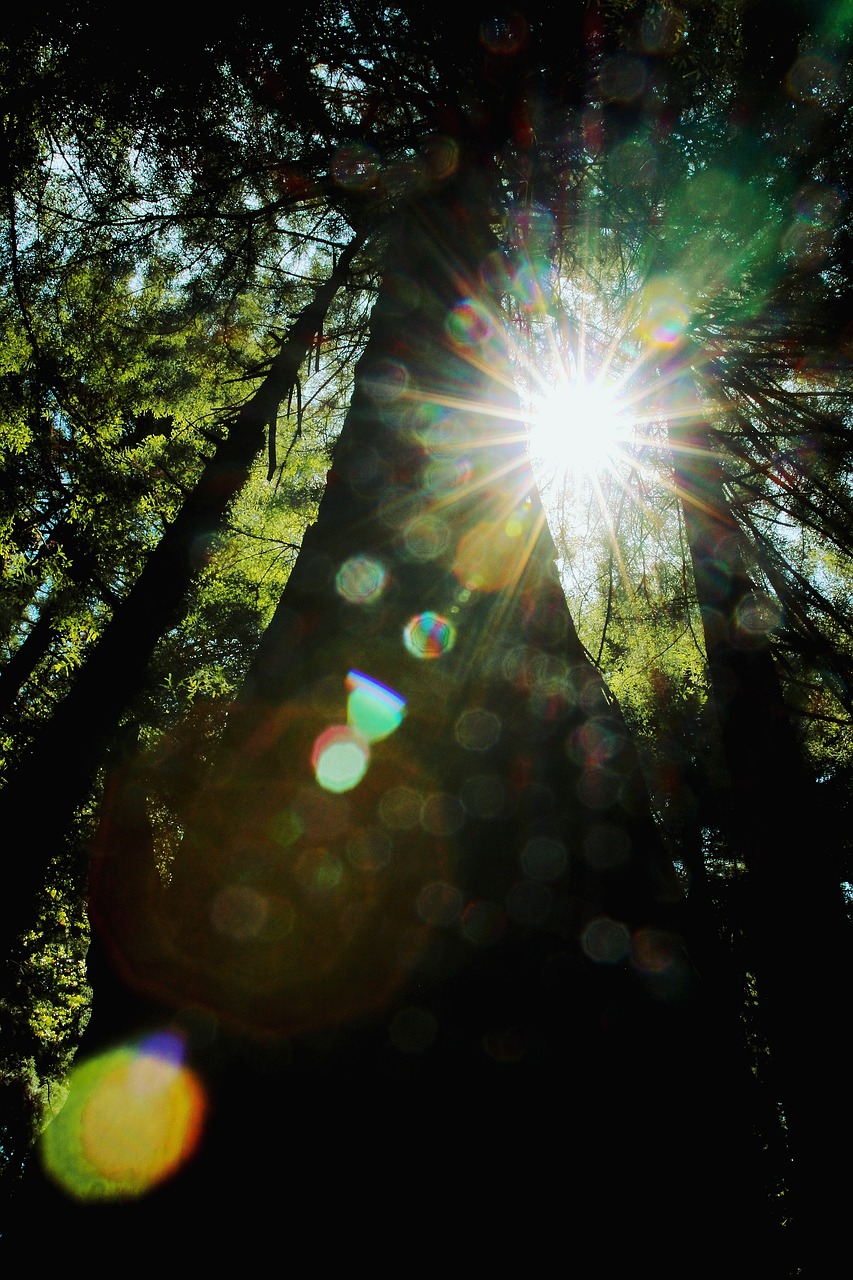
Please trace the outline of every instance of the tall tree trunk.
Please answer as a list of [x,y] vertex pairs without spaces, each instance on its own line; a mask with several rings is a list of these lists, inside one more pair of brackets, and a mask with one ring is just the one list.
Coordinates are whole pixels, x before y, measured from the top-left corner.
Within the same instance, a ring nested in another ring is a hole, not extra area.
[[342,253],[332,272],[295,320],[260,387],[236,415],[225,438],[217,446],[172,524],[168,526],[123,603],[118,605],[99,642],[69,691],[0,795],[0,817],[6,830],[30,830],[28,854],[17,861],[15,888],[0,899],[0,940],[8,952],[35,917],[34,903],[50,861],[60,846],[76,809],[84,800],[122,713],[143,686],[150,659],[158,640],[173,624],[199,565],[198,550],[220,527],[229,506],[248,478],[249,471],[264,444],[264,428],[274,420],[321,328],[332,299],[345,280],[361,239],[356,236]]
[[[73,589],[66,586],[53,592],[38,608],[38,618],[0,672],[0,719],[10,713],[22,690],[50,649],[57,635],[57,623],[73,598]],[[53,525],[49,535],[30,564],[31,572],[61,549],[64,554],[63,574],[73,583],[78,601],[92,596],[115,608],[121,601],[100,576],[95,556],[86,550],[72,522],[62,518]]]
[[815,785],[807,775],[783,695],[768,635],[755,630],[756,590],[744,563],[738,529],[725,493],[722,471],[698,403],[696,419],[670,426],[675,485],[681,501],[703,625],[711,683],[731,785],[734,848],[748,868],[748,913],[741,922],[758,985],[761,1016],[769,1044],[777,1105],[783,1109],[793,1161],[790,1176],[799,1247],[817,1274],[825,1274],[841,1246],[847,1183],[837,1175],[852,1136],[846,1100],[851,1064],[849,1041],[842,1011],[848,1001],[851,975],[850,926],[822,836],[822,820]]
[[[199,1159],[142,1203],[88,1211],[100,1245],[108,1251],[131,1225],[157,1242],[179,1225],[197,1238],[211,1218],[271,1242],[285,1203],[294,1232],[323,1233],[328,1205],[341,1233],[324,1245],[333,1263],[413,1248],[438,1263],[453,1239],[464,1255],[512,1265],[572,1248],[586,1260],[604,1249],[617,1268],[651,1249],[660,1274],[682,1274],[684,1239],[713,1231],[708,1256],[749,1255],[767,1244],[737,1080],[719,1053],[699,983],[676,930],[678,891],[659,845],[637,763],[619,711],[578,641],[554,567],[554,553],[525,454],[490,275],[492,193],[486,177],[463,159],[453,179],[408,206],[390,246],[385,278],[323,500],[235,711],[211,781],[180,815],[185,835],[165,891],[153,884],[146,837],[129,849],[121,802],[105,816],[93,872],[93,917],[119,970],[131,983],[172,1009],[216,1101]],[[347,732],[348,679],[382,715],[406,705],[400,727],[368,742]],[[329,729],[364,769],[360,781],[322,773]],[[382,1218],[365,1249],[364,1222]]]
[[58,603],[52,600],[42,606],[37,619],[0,673],[0,717],[7,715],[14,705],[21,690],[31,677],[35,669],[49,650],[55,638],[55,625]]

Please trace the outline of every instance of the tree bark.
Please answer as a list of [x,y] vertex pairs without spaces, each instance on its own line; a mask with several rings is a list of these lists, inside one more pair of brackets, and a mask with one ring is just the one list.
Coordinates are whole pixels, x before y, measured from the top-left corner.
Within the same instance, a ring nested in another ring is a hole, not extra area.
[[740,922],[759,989],[761,1020],[768,1038],[775,1101],[783,1110],[792,1159],[789,1177],[793,1218],[803,1257],[821,1274],[841,1247],[847,1186],[837,1173],[852,1137],[845,1098],[851,1067],[848,1037],[840,1011],[845,1007],[850,987],[850,928],[838,882],[834,879],[815,785],[807,774],[781,688],[769,637],[751,626],[756,592],[741,551],[739,530],[725,493],[721,467],[699,404],[693,422],[670,425],[675,487],[681,501],[703,626],[712,689],[730,781],[733,819],[732,844],[748,869],[747,912]]

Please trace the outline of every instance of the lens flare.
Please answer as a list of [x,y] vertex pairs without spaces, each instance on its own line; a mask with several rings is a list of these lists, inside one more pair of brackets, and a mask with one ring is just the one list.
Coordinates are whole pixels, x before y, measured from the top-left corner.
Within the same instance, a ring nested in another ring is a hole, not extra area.
[[590,958],[598,963],[615,965],[623,962],[629,953],[631,944],[631,935],[624,923],[605,917],[590,920],[582,936],[582,945],[585,952]]
[[183,1040],[173,1033],[163,1033],[133,1046],[122,1046],[85,1062],[71,1071],[69,1100],[43,1134],[40,1154],[47,1174],[72,1198],[86,1202],[138,1198],[172,1175],[192,1154],[200,1136],[205,1110],[205,1096],[196,1076],[182,1064]]
[[327,729],[315,740],[312,756],[312,763],[317,781],[322,788],[335,793],[347,792],[357,786],[367,771],[370,753],[367,741],[359,732],[348,725],[336,725]]
[[424,154],[430,174],[435,179],[441,181],[451,176],[457,170],[459,158],[459,147],[457,142],[449,136],[436,135],[428,139],[424,147]]
[[348,602],[354,604],[370,604],[376,601],[382,593],[386,584],[387,576],[385,569],[379,561],[367,555],[356,555],[345,561],[338,571],[335,580],[336,589],[339,595]]
[[506,588],[516,580],[523,565],[523,547],[516,541],[525,526],[525,513],[515,513],[505,521],[480,521],[463,536],[459,543],[453,565],[454,573],[463,588],[490,593]]
[[425,486],[430,493],[442,497],[462,489],[470,483],[473,477],[473,468],[468,458],[440,459],[431,463],[427,469],[424,480]]
[[539,309],[544,311],[554,292],[550,271],[546,269],[539,269],[532,263],[524,263],[514,272],[512,282],[512,293],[519,305],[530,311]]
[[352,670],[347,674],[346,683],[349,693],[347,703],[347,723],[369,743],[377,742],[387,737],[399,727],[405,714],[406,702],[400,695],[377,680],[356,670]]
[[505,56],[516,53],[526,42],[528,35],[528,25],[522,14],[514,13],[508,16],[491,16],[484,19],[480,27],[480,41],[491,55]]
[[379,162],[376,154],[368,145],[356,143],[350,146],[342,147],[336,153],[332,166],[332,177],[336,184],[346,190],[365,191],[375,186],[379,172]]
[[407,625],[404,632],[404,642],[408,651],[414,656],[421,659],[436,659],[449,652],[455,641],[455,631],[451,623],[435,612],[425,612],[413,618]]
[[679,284],[675,281],[664,278],[650,280],[643,295],[639,332],[645,340],[659,346],[672,347],[678,344],[686,332],[690,319],[690,312]]
[[449,336],[456,346],[466,348],[482,346],[493,336],[494,326],[486,308],[475,299],[468,299],[458,304],[449,314],[446,325]]

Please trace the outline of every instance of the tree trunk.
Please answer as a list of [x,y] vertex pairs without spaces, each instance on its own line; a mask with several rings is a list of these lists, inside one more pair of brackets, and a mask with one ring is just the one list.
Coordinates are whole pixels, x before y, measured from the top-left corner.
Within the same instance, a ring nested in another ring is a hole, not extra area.
[[[685,1244],[702,1231],[710,1259],[761,1254],[768,1246],[737,1074],[718,1052],[716,1032],[676,927],[679,894],[658,842],[637,763],[619,711],[579,644],[553,564],[554,554],[527,460],[489,275],[491,192],[483,175],[463,163],[444,187],[409,204],[389,250],[385,278],[323,500],[226,733],[213,779],[179,816],[185,833],[167,891],[153,885],[145,835],[129,850],[120,805],[105,817],[94,864],[92,914],[120,973],[168,1007],[215,1099],[198,1160],[139,1204],[77,1210],[57,1195],[53,1220],[88,1220],[106,1252],[132,1228],[155,1248],[179,1226],[205,1251],[204,1225],[272,1245],[285,1204],[290,1233],[322,1241],[327,1262],[337,1265],[416,1251],[435,1264],[453,1254],[503,1267],[566,1254],[624,1265],[648,1252],[661,1275],[683,1275]],[[346,736],[349,691],[367,688],[384,715],[405,700],[403,723],[382,737]],[[360,781],[322,773],[327,730],[362,756]]]
[[29,681],[35,669],[49,650],[56,634],[54,625],[57,613],[56,602],[51,600],[41,607],[38,618],[0,673],[0,717],[7,715],[12,709],[23,686]]
[[794,1194],[792,1214],[803,1256],[823,1275],[841,1247],[847,1184],[837,1176],[852,1137],[846,1100],[851,1065],[848,1037],[840,1011],[846,1007],[850,986],[850,928],[840,891],[822,840],[822,821],[814,783],[808,778],[783,696],[768,635],[754,629],[756,593],[741,552],[738,528],[725,495],[722,472],[705,422],[670,426],[675,485],[681,500],[704,632],[712,688],[731,785],[734,849],[748,867],[748,910],[741,923],[758,986],[761,1018],[769,1044],[776,1101],[783,1111],[793,1160],[789,1180]]

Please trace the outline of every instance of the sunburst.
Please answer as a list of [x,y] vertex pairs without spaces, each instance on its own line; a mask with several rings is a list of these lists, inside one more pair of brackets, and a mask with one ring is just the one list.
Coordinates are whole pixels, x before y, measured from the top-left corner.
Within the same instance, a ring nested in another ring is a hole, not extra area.
[[612,467],[633,437],[634,425],[628,406],[620,397],[618,388],[604,379],[573,379],[561,374],[552,389],[539,396],[529,422],[529,448],[535,471],[546,480],[567,481],[572,478],[591,478]]

